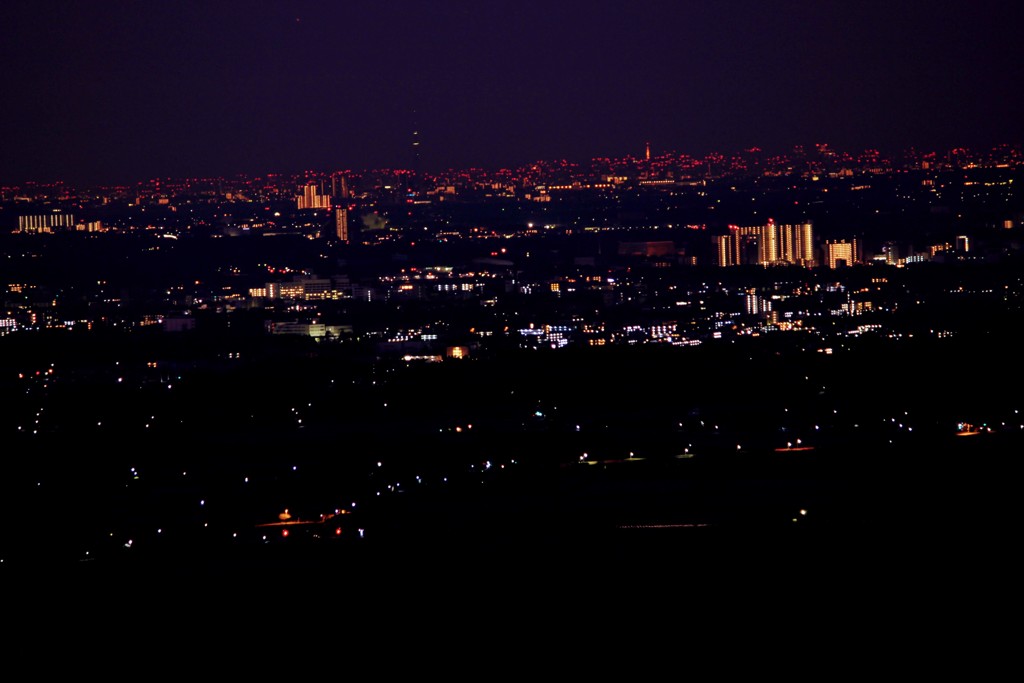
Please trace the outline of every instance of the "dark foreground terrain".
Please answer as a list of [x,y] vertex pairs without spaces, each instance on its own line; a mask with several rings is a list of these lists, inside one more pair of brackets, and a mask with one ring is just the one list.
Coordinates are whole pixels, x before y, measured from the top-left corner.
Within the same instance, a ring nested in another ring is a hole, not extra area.
[[[883,345],[827,356],[793,346],[731,345],[715,348],[512,354],[452,364],[400,366],[306,353],[280,353],[271,361],[213,369],[186,366],[165,384],[124,373],[138,385],[129,391],[104,367],[61,368],[47,379],[4,380],[9,402],[3,486],[9,509],[2,526],[2,571],[12,576],[56,575],[88,581],[118,577],[144,583],[164,577],[270,581],[294,587],[423,586],[430,576],[474,582],[496,579],[557,585],[593,582],[616,589],[684,585],[689,582],[835,581],[848,588],[948,577],[954,567],[997,578],[1019,566],[1011,549],[1019,507],[1014,474],[1024,432],[1013,398],[990,390],[992,378],[1015,383],[1009,340],[984,344]],[[877,372],[886,366],[907,368],[914,381],[895,381]],[[950,358],[972,358],[970,371],[942,365]]]

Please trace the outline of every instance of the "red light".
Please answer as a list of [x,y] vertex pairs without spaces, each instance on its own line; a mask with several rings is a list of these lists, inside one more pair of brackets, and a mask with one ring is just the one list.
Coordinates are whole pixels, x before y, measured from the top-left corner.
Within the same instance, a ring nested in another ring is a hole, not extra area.
[[283,530],[282,531],[282,535],[283,537],[287,537],[289,534],[289,530],[285,529]]
[[335,535],[340,535],[342,532],[341,528],[339,526],[335,531]]

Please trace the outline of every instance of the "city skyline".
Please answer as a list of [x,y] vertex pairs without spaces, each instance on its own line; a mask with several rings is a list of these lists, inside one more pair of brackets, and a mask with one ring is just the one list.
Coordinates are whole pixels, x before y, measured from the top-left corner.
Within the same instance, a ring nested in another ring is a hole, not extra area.
[[114,184],[155,177],[211,177],[324,168],[457,168],[517,165],[544,158],[584,159],[676,150],[697,154],[758,146],[777,151],[824,141],[843,149],[987,147],[1023,139],[1017,83],[1024,61],[1012,48],[1021,12],[1015,5],[958,2],[893,7],[871,2],[853,7],[835,3],[635,3],[629,6],[569,1],[554,5],[530,2],[446,3],[439,7],[399,2],[383,6],[301,2],[278,8],[233,1],[160,7],[114,2],[102,10],[66,2],[6,2],[0,13],[5,36],[0,52],[7,76],[0,92],[7,105],[1,114],[0,184],[63,181],[84,185]]
[[[550,184],[550,190],[598,189],[605,184],[621,185],[627,181],[658,184],[689,179],[713,180],[728,177],[764,177],[796,176],[849,177],[860,174],[878,175],[902,171],[946,171],[962,169],[1019,167],[1024,161],[1022,143],[1003,141],[989,147],[921,149],[908,147],[894,153],[881,152],[876,148],[838,149],[823,141],[812,145],[798,144],[787,150],[767,150],[757,146],[745,149],[717,150],[698,156],[675,150],[650,152],[649,142],[639,154],[628,153],[621,157],[597,156],[586,159],[540,158],[514,166],[480,165],[417,172],[410,167],[310,168],[286,172],[275,169],[211,176],[192,173],[178,176],[141,176],[118,183],[75,183],[63,178],[40,181],[28,179],[0,184],[0,191],[117,191],[134,186],[158,193],[171,193],[194,184],[217,183],[223,188],[235,183],[265,181],[303,194],[311,184],[317,185],[318,195],[326,192],[335,197],[352,195],[346,184],[363,179],[384,182],[386,178],[404,185],[408,192],[419,195],[437,194],[441,187],[428,187],[429,183],[444,185],[458,178],[460,182],[488,182],[488,178],[499,178],[504,182]],[[567,179],[597,181],[581,186],[562,184]]]

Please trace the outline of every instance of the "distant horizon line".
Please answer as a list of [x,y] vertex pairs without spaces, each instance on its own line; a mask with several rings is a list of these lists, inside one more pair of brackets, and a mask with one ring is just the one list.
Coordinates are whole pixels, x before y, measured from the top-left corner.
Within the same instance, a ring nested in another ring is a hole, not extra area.
[[[696,154],[667,149],[651,153],[650,160],[673,158],[705,161],[710,157],[720,156],[728,159],[754,152],[784,158],[802,148],[810,154],[820,146],[838,154],[856,156],[874,152],[885,161],[916,156],[945,155],[961,150],[969,155],[989,153],[1001,150],[1022,150],[1023,142],[1002,142],[984,146],[955,145],[950,147],[928,148],[913,146],[903,147],[898,151],[884,150],[880,147],[863,147],[855,150],[835,147],[825,141],[809,144],[796,144],[782,151],[756,145],[727,151],[712,150],[701,154]],[[80,189],[126,187],[161,180],[175,181],[186,180],[195,181],[282,176],[295,178],[304,175],[331,175],[340,173],[367,174],[386,172],[400,174],[415,174],[416,170],[405,166],[367,166],[362,168],[348,167],[329,170],[310,168],[295,171],[271,170],[258,172],[240,171],[214,175],[151,175],[143,179],[124,182],[79,182],[60,179],[8,181],[0,182],[0,188],[7,190],[17,189],[23,186],[68,186]],[[437,175],[453,172],[475,171],[494,172],[518,170],[537,164],[564,163],[579,165],[605,160],[628,163],[647,161],[645,150],[641,149],[638,153],[619,156],[591,156],[584,159],[565,157],[540,158],[514,164],[449,166],[439,170],[420,170],[420,175]]]

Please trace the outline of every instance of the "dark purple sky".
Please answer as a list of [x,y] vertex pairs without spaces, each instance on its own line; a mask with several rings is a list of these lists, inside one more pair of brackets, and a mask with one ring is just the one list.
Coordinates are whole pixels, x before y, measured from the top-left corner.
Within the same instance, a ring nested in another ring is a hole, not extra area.
[[648,139],[654,151],[727,152],[755,145],[772,152],[821,141],[851,151],[872,147],[894,151],[911,146],[932,149],[1024,141],[1024,50],[1020,49],[1024,9],[1010,0],[931,1],[569,0],[297,1],[4,0],[0,5],[0,183],[63,180],[75,183],[125,182],[156,177],[410,166],[414,109],[421,132],[423,168],[492,167],[563,157],[576,160],[641,152]]

